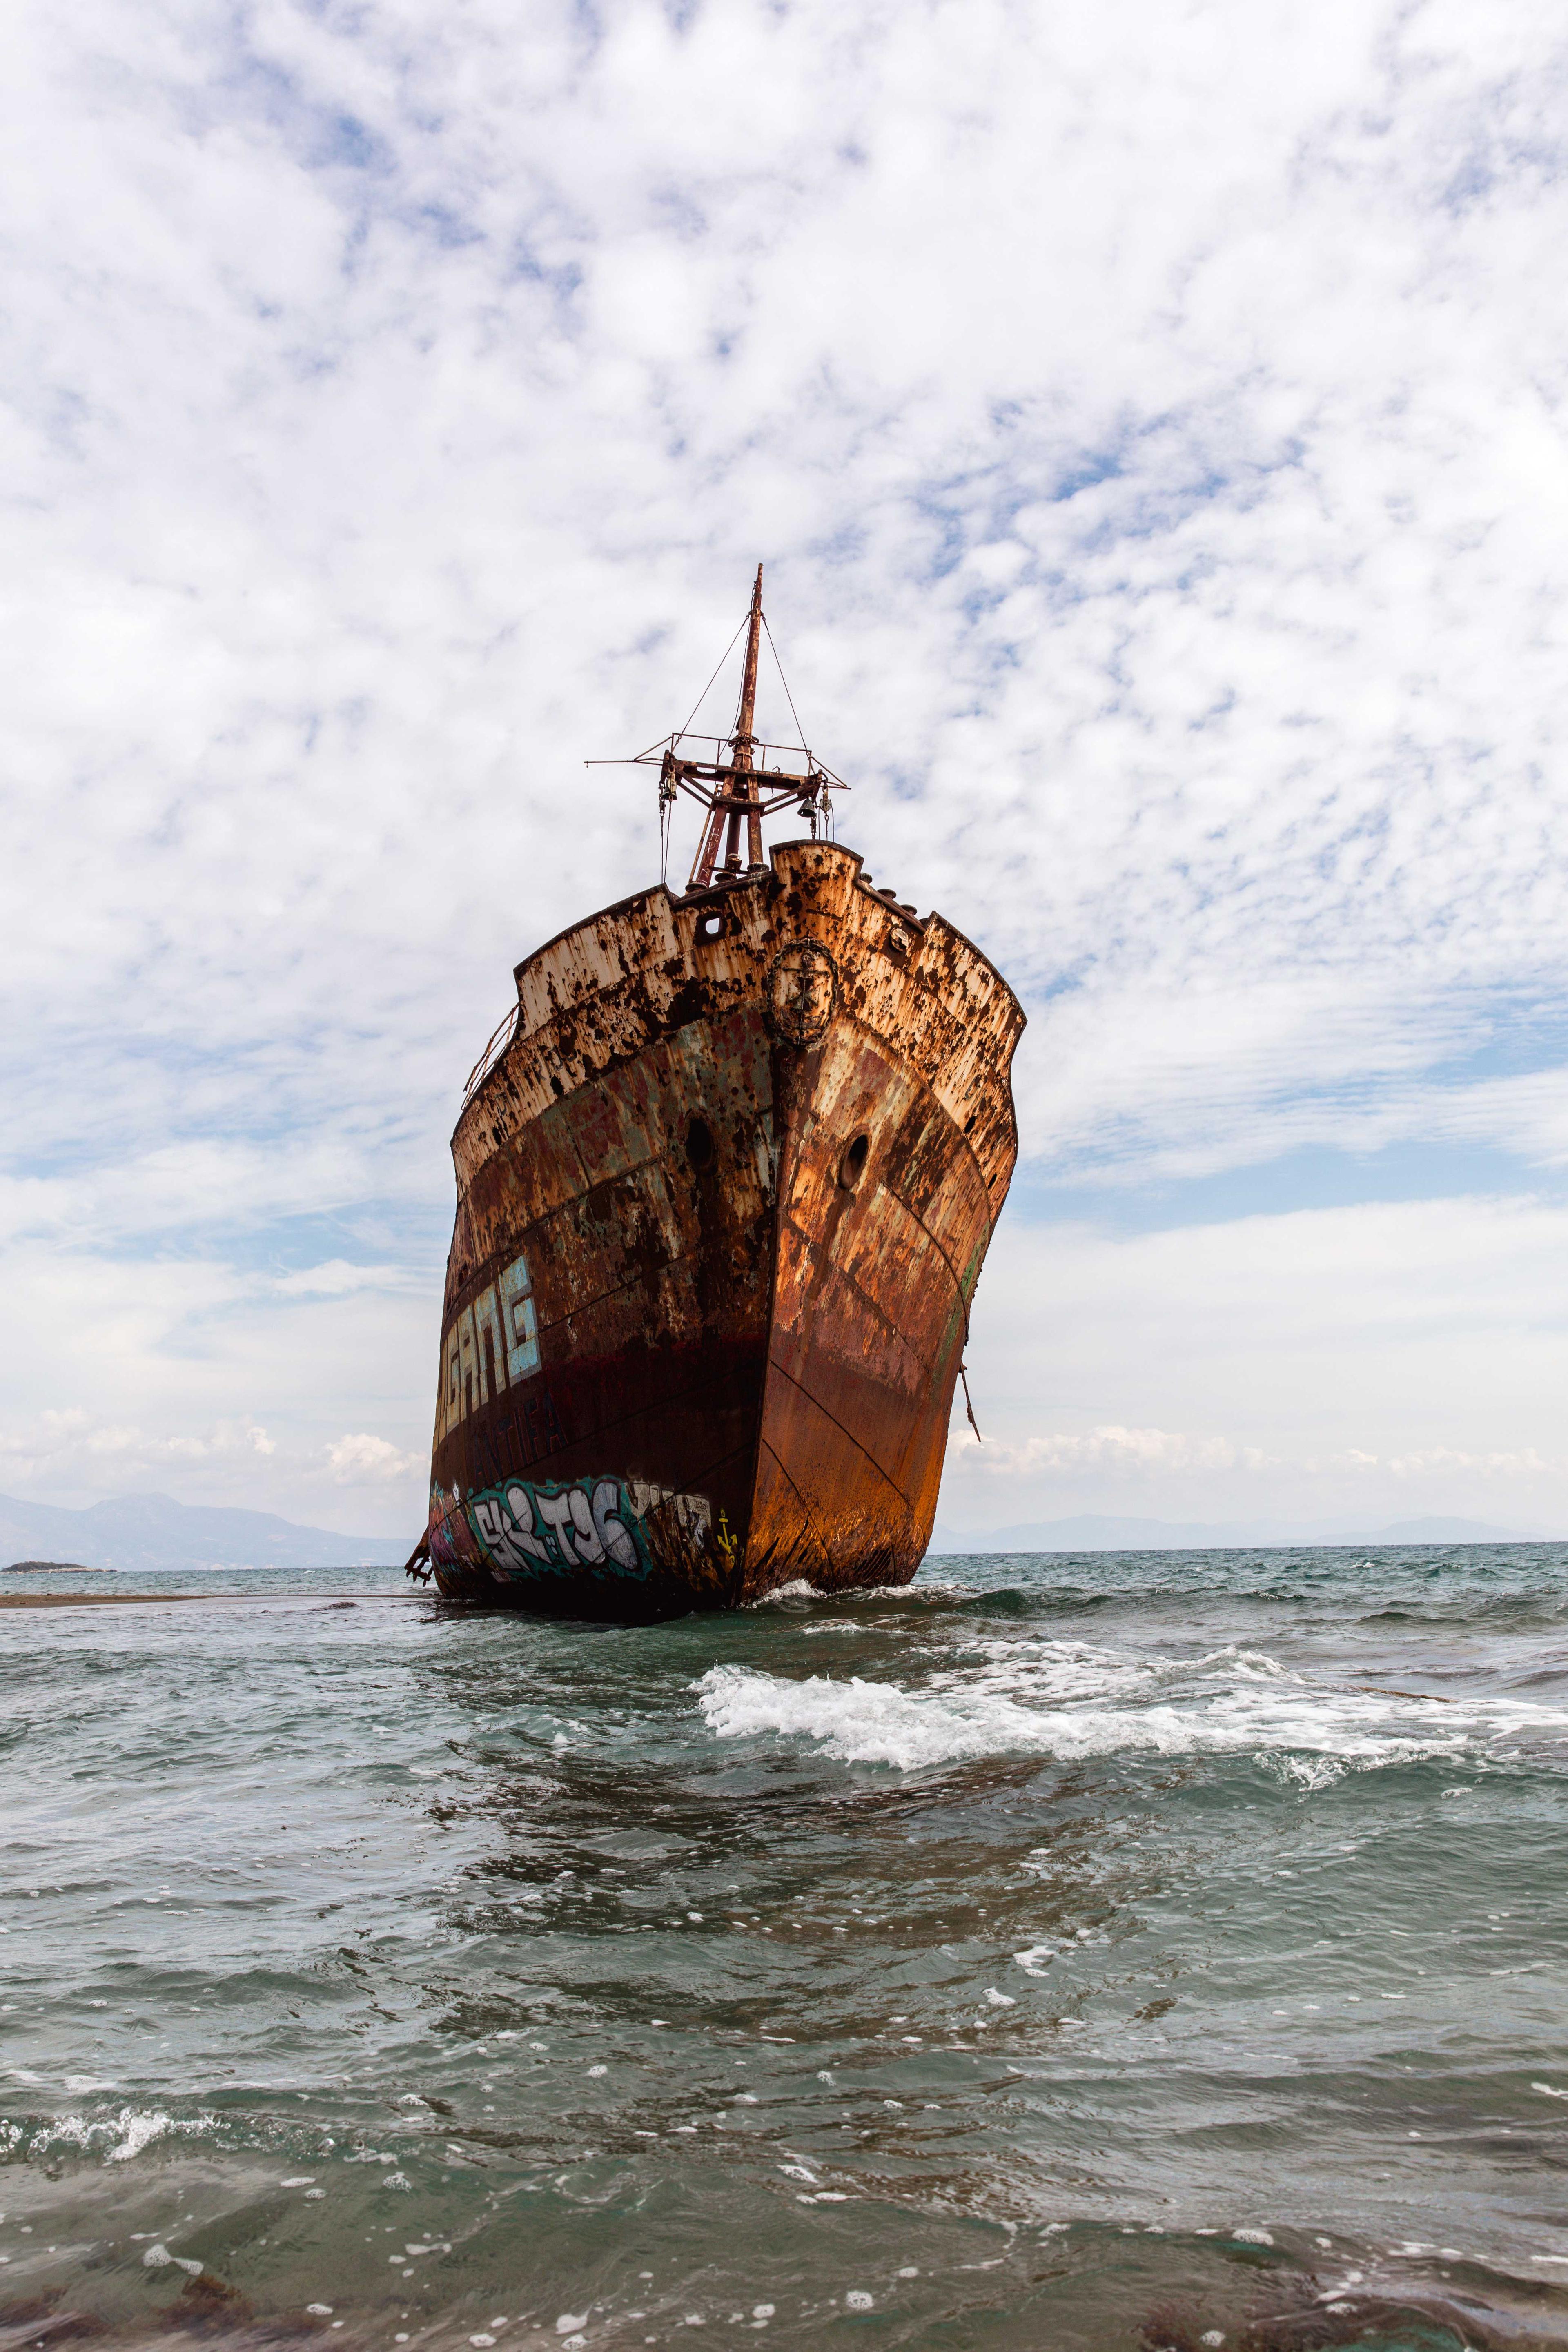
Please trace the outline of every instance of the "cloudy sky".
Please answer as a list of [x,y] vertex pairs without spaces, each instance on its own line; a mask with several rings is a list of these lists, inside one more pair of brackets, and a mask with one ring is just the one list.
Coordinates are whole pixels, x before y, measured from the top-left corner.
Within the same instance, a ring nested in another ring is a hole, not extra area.
[[636,749],[684,717],[767,560],[770,615],[811,740],[855,786],[840,827],[879,878],[967,929],[1011,976],[1032,1015],[1017,1069],[1025,1160],[981,1290],[970,1363],[985,1448],[954,1444],[942,1516],[964,1528],[1091,1508],[1208,1518],[1452,1511],[1568,1533],[1568,890],[1566,880],[1568,30],[1543,0],[1017,2],[653,0],[37,5],[14,29],[5,85],[6,693],[0,1489],[67,1503],[144,1486],[411,1538],[422,1517],[456,1103],[525,950],[658,873],[652,784],[583,758]]

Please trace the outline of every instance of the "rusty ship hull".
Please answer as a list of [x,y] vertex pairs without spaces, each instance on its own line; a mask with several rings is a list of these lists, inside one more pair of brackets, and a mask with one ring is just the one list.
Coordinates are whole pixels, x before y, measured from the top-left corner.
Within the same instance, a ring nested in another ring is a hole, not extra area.
[[459,1198],[446,1287],[426,1551],[444,1596],[558,1614],[625,1620],[745,1603],[794,1579],[825,1590],[908,1581],[929,1541],[971,1301],[1016,1155],[1009,1068],[1024,1015],[987,959],[937,915],[921,919],[869,886],[853,852],[815,839],[776,845],[768,866],[679,897],[654,887],[573,927],[517,967],[517,1009],[503,1046],[472,1087],[452,1140]]

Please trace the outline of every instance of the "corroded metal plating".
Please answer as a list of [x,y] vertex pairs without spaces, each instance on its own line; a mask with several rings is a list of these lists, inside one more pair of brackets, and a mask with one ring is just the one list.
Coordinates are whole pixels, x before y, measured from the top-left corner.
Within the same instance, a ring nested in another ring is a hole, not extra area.
[[929,1539],[970,1302],[1016,1155],[1009,1069],[1024,1014],[986,958],[937,915],[920,919],[866,882],[855,854],[816,840],[777,845],[769,866],[683,898],[656,887],[571,928],[517,967],[518,1006],[509,1040],[479,1073],[452,1139],[459,1199],[447,1283],[427,1543],[442,1591],[575,1614],[637,1615],[740,1603],[796,1576],[826,1588],[909,1580]]

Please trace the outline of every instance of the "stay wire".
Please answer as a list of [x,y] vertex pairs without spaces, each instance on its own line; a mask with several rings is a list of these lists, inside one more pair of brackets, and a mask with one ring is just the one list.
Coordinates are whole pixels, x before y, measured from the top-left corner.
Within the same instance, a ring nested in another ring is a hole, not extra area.
[[741,622],[710,678],[704,688],[685,725],[679,732],[682,737],[688,731],[693,719],[701,707],[734,646],[749,617],[749,613]]
[[770,647],[796,729],[799,746],[804,751],[809,748],[805,744],[804,731],[798,718],[771,631],[764,612],[762,616],[763,627],[766,632]]

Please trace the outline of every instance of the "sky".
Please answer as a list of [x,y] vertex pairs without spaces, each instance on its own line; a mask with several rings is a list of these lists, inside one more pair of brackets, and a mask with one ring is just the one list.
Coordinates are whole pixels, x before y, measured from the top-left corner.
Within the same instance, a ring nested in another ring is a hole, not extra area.
[[658,875],[652,780],[583,761],[637,750],[684,719],[767,562],[768,614],[810,741],[851,784],[839,827],[879,881],[965,929],[1009,976],[1030,1013],[1016,1069],[1023,1157],[974,1309],[969,1375],[984,1445],[954,1437],[941,1517],[970,1529],[1089,1510],[1205,1519],[1449,1514],[1568,1534],[1568,881],[1563,869],[1568,613],[1568,26],[1538,0],[1015,5],[1000,0],[623,1],[35,5],[16,18],[4,84],[5,642],[0,1491],[67,1504],[147,1487],[412,1541],[423,1520],[457,1105],[529,949]]

